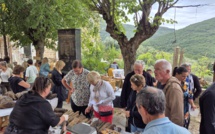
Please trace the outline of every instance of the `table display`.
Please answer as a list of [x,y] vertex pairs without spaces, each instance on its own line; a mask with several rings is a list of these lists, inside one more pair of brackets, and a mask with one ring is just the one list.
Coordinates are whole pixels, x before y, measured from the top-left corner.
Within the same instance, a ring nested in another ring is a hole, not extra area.
[[[0,109],[0,129],[3,127],[7,126],[9,122],[9,116],[11,113],[13,109],[14,108],[8,108],[4,109]],[[47,100],[51,105],[54,111],[55,107],[56,108],[58,100],[58,98],[54,98],[50,100]]]

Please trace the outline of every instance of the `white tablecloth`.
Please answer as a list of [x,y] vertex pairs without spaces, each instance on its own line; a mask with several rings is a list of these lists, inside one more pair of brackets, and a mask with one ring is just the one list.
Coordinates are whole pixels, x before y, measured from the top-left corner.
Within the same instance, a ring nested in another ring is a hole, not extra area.
[[1,109],[0,112],[0,117],[2,117],[10,115],[11,111],[12,113],[13,108],[8,108],[6,109]]
[[[6,116],[10,115],[13,109],[14,108],[8,108],[6,109],[0,109],[0,117]],[[54,98],[51,100],[47,100],[51,105],[53,109],[53,111],[56,107],[58,102],[58,98]]]

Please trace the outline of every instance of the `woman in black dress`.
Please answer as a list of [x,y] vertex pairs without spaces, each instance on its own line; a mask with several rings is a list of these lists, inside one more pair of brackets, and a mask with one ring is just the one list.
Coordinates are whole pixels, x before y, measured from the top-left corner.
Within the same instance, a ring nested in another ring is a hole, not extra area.
[[63,100],[64,102],[67,97],[66,94],[66,90],[67,90],[63,85],[61,81],[63,78],[63,73],[61,71],[65,65],[65,63],[61,60],[60,60],[56,62],[55,67],[52,72],[52,80],[54,84],[53,89],[52,87],[52,92],[57,94],[58,100],[57,108],[62,108],[63,104]]

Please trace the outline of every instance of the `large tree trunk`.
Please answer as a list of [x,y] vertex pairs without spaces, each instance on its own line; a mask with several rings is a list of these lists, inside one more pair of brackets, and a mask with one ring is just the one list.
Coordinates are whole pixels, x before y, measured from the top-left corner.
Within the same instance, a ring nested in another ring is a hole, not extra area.
[[4,53],[5,57],[8,57],[8,49],[7,45],[6,36],[7,35],[3,34],[4,44]]
[[38,41],[34,41],[33,44],[36,50],[36,60],[42,60],[43,59],[44,51],[45,41],[43,40],[36,40]]
[[135,45],[130,44],[126,44],[126,47],[121,47],[121,52],[123,57],[124,65],[124,69],[125,77],[129,72],[133,71],[133,65],[136,59],[136,51],[137,49],[133,46]]

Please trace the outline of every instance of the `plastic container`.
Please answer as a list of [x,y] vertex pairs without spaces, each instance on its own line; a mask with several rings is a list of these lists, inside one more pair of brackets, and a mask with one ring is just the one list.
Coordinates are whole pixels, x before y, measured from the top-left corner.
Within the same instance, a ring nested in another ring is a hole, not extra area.
[[199,110],[196,108],[194,111],[190,106],[189,111],[190,115],[194,117],[197,117],[199,114]]
[[124,78],[124,69],[114,69],[113,72],[113,77],[116,78]]

